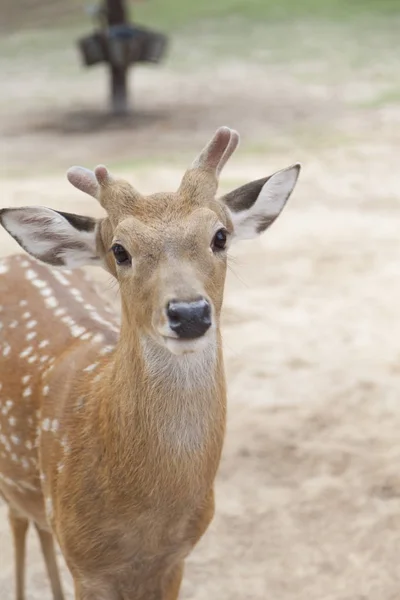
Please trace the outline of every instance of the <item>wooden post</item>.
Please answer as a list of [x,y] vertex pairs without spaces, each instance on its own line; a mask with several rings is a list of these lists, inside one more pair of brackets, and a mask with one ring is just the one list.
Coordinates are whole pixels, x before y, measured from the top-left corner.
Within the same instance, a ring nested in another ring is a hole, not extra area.
[[[117,67],[110,65],[111,106],[112,112],[116,115],[124,115],[128,113],[128,67]],[[105,0],[106,7],[107,21],[110,26],[124,24],[128,23],[127,10],[125,4],[125,0]]]

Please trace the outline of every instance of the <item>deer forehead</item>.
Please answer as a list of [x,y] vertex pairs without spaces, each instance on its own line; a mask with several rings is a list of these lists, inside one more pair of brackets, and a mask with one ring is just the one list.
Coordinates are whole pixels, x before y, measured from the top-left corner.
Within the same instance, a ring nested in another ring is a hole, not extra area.
[[203,236],[208,238],[218,226],[225,226],[230,228],[231,224],[227,213],[215,202],[215,206],[196,206],[190,210],[181,210],[178,203],[166,210],[162,207],[158,210],[149,209],[144,213],[133,209],[134,215],[126,217],[120,221],[112,232],[113,241],[127,244],[133,249],[140,250],[141,246],[154,250],[158,248],[160,251],[170,246],[178,247],[196,244],[196,240],[202,241]]
[[214,205],[216,188],[203,183],[203,173],[197,174],[195,178],[189,171],[184,177],[177,192],[161,192],[144,195],[135,190],[126,180],[116,180],[106,188],[101,191],[101,202],[115,225],[127,216],[133,215],[145,222],[150,222],[158,218],[167,219],[174,218],[175,214],[184,215],[190,213],[198,207]]

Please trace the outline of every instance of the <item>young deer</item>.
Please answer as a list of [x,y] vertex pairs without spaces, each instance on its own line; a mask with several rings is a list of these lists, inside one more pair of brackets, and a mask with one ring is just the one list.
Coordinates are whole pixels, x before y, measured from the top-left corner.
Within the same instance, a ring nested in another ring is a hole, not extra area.
[[225,427],[226,395],[220,333],[220,318],[229,243],[260,234],[278,217],[295,185],[300,168],[299,164],[250,183],[216,200],[218,175],[240,140],[235,130],[221,127],[185,174],[177,192],[142,196],[125,181],[113,179],[103,165],[92,172],[77,166],[70,169],[67,177],[74,186],[97,199],[108,215],[99,220],[38,207],[1,209],[0,223],[32,257],[53,267],[72,268],[99,263],[118,281],[122,306],[121,329],[79,269],[74,271],[51,268],[19,255],[0,260],[1,341],[0,352],[0,490],[8,505],[14,541],[17,600],[24,600],[25,535],[30,521],[37,527],[55,600],[63,599],[53,545],[54,534],[73,577],[76,600],[177,600],[186,557],[207,528],[214,514],[213,485],[220,459]]

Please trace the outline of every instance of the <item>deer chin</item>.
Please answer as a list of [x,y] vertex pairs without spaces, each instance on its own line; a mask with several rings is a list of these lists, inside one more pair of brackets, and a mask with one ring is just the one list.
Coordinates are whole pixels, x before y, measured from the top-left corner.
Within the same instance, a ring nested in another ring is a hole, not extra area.
[[204,351],[212,342],[213,337],[212,332],[208,333],[200,337],[193,339],[180,339],[176,337],[163,336],[163,342],[166,348],[173,354],[179,356],[183,355],[192,354]]

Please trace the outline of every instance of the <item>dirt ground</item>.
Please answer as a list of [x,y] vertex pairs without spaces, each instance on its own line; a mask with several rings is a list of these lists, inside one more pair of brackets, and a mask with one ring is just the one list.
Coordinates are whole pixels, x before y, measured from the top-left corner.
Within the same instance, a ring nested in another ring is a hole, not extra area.
[[[258,241],[245,243],[233,250],[227,282],[223,329],[229,394],[229,422],[226,443],[217,483],[217,512],[211,527],[188,561],[181,599],[185,600],[397,600],[400,596],[400,334],[398,312],[400,293],[400,205],[398,197],[398,155],[400,106],[392,89],[400,59],[388,51],[388,29],[375,28],[369,44],[373,50],[362,63],[348,59],[362,53],[349,31],[318,30],[313,39],[323,50],[284,62],[273,57],[265,61],[219,60],[213,67],[212,81],[203,64],[189,70],[171,67],[135,73],[137,116],[117,125],[102,114],[104,78],[101,72],[68,75],[77,61],[72,48],[57,50],[64,69],[61,73],[53,56],[40,69],[30,57],[10,51],[0,59],[4,86],[0,101],[2,146],[1,205],[42,204],[84,214],[99,214],[98,206],[68,185],[63,174],[71,164],[107,163],[145,192],[175,188],[184,169],[219,124],[238,128],[243,142],[221,180],[222,190],[262,176],[298,160],[304,165],[297,189],[279,221]],[[13,600],[12,551],[4,504],[0,509],[0,600]],[[45,600],[50,594],[36,538],[31,534],[28,558],[28,600]],[[0,256],[17,250],[17,246],[0,231]],[[117,300],[106,276],[94,274],[117,308]],[[69,600],[73,592],[67,572],[63,568]],[[306,25],[292,31],[293,36],[307,34]],[[52,90],[43,89],[52,78]],[[328,42],[336,39],[335,51]]]

